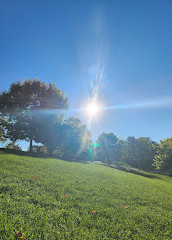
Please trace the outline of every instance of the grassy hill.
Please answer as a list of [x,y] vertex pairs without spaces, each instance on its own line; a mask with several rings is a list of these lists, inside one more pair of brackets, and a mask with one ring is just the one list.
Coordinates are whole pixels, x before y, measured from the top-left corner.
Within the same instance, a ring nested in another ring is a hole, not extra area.
[[14,236],[17,231],[21,230],[24,234],[25,240],[54,239],[101,239],[145,239],[172,239],[172,181],[170,177],[159,175],[142,176],[110,168],[92,163],[86,164],[73,162],[73,163],[55,159],[45,159],[14,155],[0,152],[0,178],[1,182],[0,189],[0,239],[15,239]]

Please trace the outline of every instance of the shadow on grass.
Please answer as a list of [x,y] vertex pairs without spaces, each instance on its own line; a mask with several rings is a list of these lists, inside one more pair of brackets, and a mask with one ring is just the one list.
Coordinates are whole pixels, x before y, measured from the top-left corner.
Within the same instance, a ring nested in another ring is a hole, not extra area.
[[145,177],[150,178],[158,179],[162,179],[161,177],[157,176],[154,175],[156,174],[164,174],[162,173],[155,173],[143,172],[139,170],[132,168],[128,168],[121,166],[117,165],[119,166],[114,166],[103,164],[101,164],[101,165],[112,168],[122,171],[131,173]]
[[146,172],[144,172],[130,168],[127,168],[119,166],[117,169],[119,169],[119,170],[131,173],[145,177],[150,178],[154,178],[163,179],[159,177],[151,174],[152,173]]
[[0,148],[0,152],[8,153],[9,154],[13,154],[21,156],[27,156],[37,158],[49,159],[50,158],[54,159],[58,159],[69,162],[75,162],[79,163],[88,164],[91,162],[89,161],[84,161],[72,159],[71,160],[63,159],[59,157],[53,156],[55,155],[46,154],[46,155],[44,154],[31,152],[27,152],[25,151],[12,149]]
[[38,158],[49,158],[50,156],[42,154],[36,153],[27,152],[25,151],[12,149],[0,148],[0,152],[4,152],[6,153],[13,154],[21,156],[28,156]]

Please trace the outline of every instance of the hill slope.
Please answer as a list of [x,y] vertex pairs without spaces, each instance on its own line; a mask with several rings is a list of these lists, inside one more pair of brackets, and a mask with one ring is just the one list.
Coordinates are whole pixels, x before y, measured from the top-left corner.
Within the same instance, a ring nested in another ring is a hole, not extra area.
[[[172,183],[171,178],[159,175],[155,178],[149,178],[133,174],[94,164],[73,163],[55,159],[45,159],[20,156],[0,152],[0,171],[1,175],[0,196],[0,239],[14,239],[14,235],[19,229],[24,233],[25,239],[33,240],[46,239],[121,239],[172,239],[172,211]],[[92,211],[97,211],[94,213],[87,214]]]

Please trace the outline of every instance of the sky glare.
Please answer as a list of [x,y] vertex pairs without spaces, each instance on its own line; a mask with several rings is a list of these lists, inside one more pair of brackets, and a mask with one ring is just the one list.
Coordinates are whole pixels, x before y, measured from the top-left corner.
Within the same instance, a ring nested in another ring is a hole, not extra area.
[[[146,136],[158,141],[172,136],[171,124],[172,112],[172,17],[172,1],[156,1],[152,0],[138,1],[114,1],[89,0],[49,1],[19,1],[0,0],[0,90],[7,90],[13,81],[22,81],[27,78],[32,79],[36,77],[48,83],[53,82],[62,89],[69,98],[70,111],[66,114],[76,116],[91,129],[93,139],[97,138],[101,132],[112,132],[120,137],[126,138],[130,136]],[[79,109],[89,104],[90,99],[96,99],[102,107],[101,112],[89,126],[88,115],[81,111],[72,111],[72,109]]]

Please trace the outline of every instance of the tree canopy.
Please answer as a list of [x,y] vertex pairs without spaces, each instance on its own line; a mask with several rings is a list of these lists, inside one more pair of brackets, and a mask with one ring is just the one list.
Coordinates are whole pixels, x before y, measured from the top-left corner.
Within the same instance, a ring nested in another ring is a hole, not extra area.
[[[86,128],[86,126],[82,125],[81,121],[78,119],[74,117],[70,117],[69,119],[64,119],[64,115],[59,115],[51,122],[50,120],[46,130],[46,134],[44,131],[44,137],[45,138],[41,137],[43,139],[42,143],[46,146],[47,146],[48,151],[52,154],[57,149],[61,152],[64,159],[74,159],[79,158],[80,154],[88,150],[89,136],[89,134]],[[44,120],[46,119],[42,120],[42,127],[40,128],[45,129],[43,125],[47,123],[48,122]]]
[[142,137],[135,139],[137,138],[133,137],[129,136],[125,142],[123,150],[123,157],[122,155],[123,161],[124,161],[133,166],[137,168],[142,169],[148,168],[150,169],[152,168],[153,160],[157,150],[158,144],[147,137]]
[[99,147],[97,149],[96,158],[101,161],[110,164],[119,162],[121,158],[121,154],[123,141],[118,138],[117,137],[117,136],[112,133],[101,133],[97,140],[97,143],[99,143]]
[[1,125],[6,129],[6,137],[13,141],[21,139],[22,140],[30,140],[30,146],[32,149],[32,140],[39,142],[40,140],[37,135],[38,131],[38,124],[36,124],[37,119],[37,115],[33,113],[40,111],[43,111],[51,109],[63,109],[68,108],[68,98],[64,96],[64,92],[51,83],[47,84],[38,79],[31,80],[27,79],[22,82],[16,82],[11,84],[9,91],[5,91],[1,92],[0,97],[0,107],[1,119],[9,119]]
[[164,140],[161,140],[159,145],[158,148],[157,154],[155,156],[153,160],[154,160],[153,166],[155,166],[155,168],[159,170],[164,169],[172,169],[172,137],[170,138],[168,138],[163,141]]

